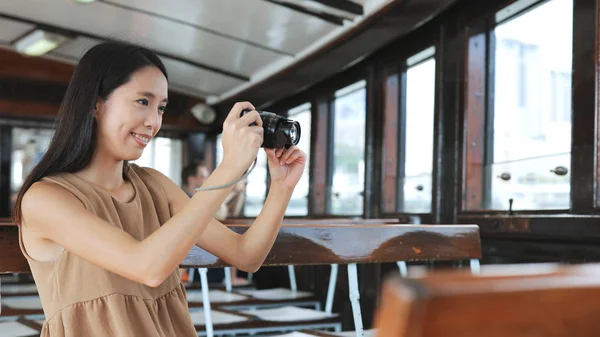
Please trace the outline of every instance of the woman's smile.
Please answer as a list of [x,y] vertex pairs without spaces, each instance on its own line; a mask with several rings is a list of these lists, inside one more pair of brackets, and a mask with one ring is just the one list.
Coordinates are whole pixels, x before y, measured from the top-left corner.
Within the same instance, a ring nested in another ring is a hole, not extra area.
[[131,133],[131,134],[136,142],[142,146],[144,147],[148,144],[152,137],[147,135],[139,134],[132,132]]

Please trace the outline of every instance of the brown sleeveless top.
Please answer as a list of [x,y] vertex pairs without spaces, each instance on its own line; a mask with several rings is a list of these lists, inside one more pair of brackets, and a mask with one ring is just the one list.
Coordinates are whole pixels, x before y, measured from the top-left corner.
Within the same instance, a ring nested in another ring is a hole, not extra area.
[[[46,320],[42,328],[41,337],[55,337],[136,336],[153,337],[176,336],[197,336],[188,309],[185,289],[180,280],[177,268],[160,286],[153,288],[130,280],[108,271],[65,250],[56,261],[42,262],[34,260],[26,253],[21,239],[21,248],[30,266],[39,294]],[[63,173],[44,178],[44,181],[56,183],[71,192],[83,203],[87,210],[128,233],[138,240],[143,240],[156,230],[171,217],[166,193],[158,181],[142,168],[134,164],[129,164],[127,175],[135,190],[135,197],[131,202],[125,203],[116,200],[105,190],[72,174]]]

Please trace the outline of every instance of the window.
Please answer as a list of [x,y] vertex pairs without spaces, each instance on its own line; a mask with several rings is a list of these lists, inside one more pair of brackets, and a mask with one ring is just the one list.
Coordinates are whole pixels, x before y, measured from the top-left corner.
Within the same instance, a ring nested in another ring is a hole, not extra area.
[[168,177],[179,186],[181,185],[182,157],[182,140],[163,137],[154,137],[146,147],[143,152],[141,157],[133,162],[142,167],[151,167],[162,173]]
[[24,181],[31,171],[39,162],[46,152],[49,146],[55,130],[51,129],[29,128],[20,128],[16,127],[12,129],[12,151],[11,184],[11,209],[14,204]]
[[[399,157],[404,157],[404,163],[400,162],[399,165],[405,164],[400,169],[398,211],[408,213],[431,213],[433,156],[434,122],[435,82],[435,59],[429,56],[424,60],[420,60],[415,64],[409,66],[406,72],[406,96],[404,125],[400,125],[404,130],[404,137],[399,137],[399,148],[404,153]],[[435,50],[429,47],[427,55],[432,55]]]
[[262,148],[258,151],[258,156],[256,166],[247,178],[246,195],[246,200],[244,206],[244,215],[252,217],[260,214],[266,197],[268,167],[267,164],[267,156]]
[[288,118],[298,121],[301,126],[301,135],[300,140],[297,146],[307,155],[307,160],[303,174],[294,191],[288,207],[285,214],[295,216],[304,216],[308,214],[309,173],[311,137],[311,105],[309,102],[288,111]]
[[551,105],[552,109],[552,122],[558,123],[571,121],[571,86],[572,78],[570,73],[559,71],[553,71],[551,74],[551,81],[552,91],[551,96],[553,100]]
[[361,81],[339,90],[335,94],[335,98],[333,106],[333,170],[329,210],[331,214],[346,215],[363,215],[363,201],[365,169],[365,138],[366,116],[366,81]]
[[220,133],[216,138],[216,159],[215,167],[216,167],[222,162],[223,156],[222,137],[222,136]]
[[572,18],[573,0],[550,0],[516,17],[497,25],[493,32],[495,47],[492,64],[493,76],[490,82],[493,101],[491,105],[487,139],[492,145],[487,147],[484,191],[486,190],[483,208],[507,210],[512,199],[512,210],[568,209],[570,204],[571,93],[572,41]]

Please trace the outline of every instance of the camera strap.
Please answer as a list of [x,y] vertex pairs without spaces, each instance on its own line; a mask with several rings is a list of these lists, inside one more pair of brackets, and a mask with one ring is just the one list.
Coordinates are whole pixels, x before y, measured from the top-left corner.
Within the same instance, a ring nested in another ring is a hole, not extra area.
[[199,191],[215,190],[228,188],[236,184],[246,178],[252,171],[255,167],[257,162],[257,158],[255,158],[254,161],[251,166],[241,177],[234,181],[230,183],[221,185],[204,187],[200,187],[195,189],[196,192]]

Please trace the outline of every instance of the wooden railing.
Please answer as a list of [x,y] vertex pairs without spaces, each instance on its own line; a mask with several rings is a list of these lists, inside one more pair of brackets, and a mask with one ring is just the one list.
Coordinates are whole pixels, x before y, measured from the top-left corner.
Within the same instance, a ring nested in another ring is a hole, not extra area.
[[[479,230],[476,225],[422,225],[375,223],[366,220],[364,224],[338,221],[339,223],[287,223],[283,224],[272,249],[264,262],[264,266],[364,263],[375,263],[405,261],[463,260],[477,259],[481,257]],[[29,273],[29,267],[19,248],[17,226],[7,221],[0,221],[0,273]],[[223,261],[198,247],[194,247],[182,263],[181,267],[222,267],[226,265]],[[242,233],[248,228],[249,224],[226,224],[234,231]]]

